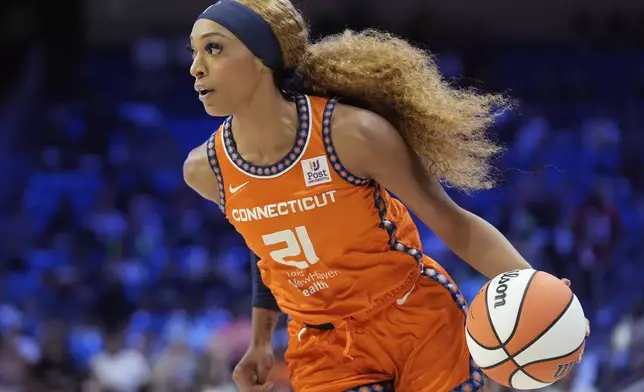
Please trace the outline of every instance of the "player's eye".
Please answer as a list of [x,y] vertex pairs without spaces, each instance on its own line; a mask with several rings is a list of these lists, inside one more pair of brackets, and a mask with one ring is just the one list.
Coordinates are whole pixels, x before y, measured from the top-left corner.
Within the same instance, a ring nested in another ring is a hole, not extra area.
[[186,47],[186,51],[188,52],[192,59],[193,57],[193,60],[196,54],[196,52],[195,50],[191,45],[187,45]]
[[[223,49],[223,48],[220,44],[214,43],[207,43],[204,48],[204,52],[210,55],[216,55],[220,53]],[[197,54],[197,50],[191,45],[187,45],[186,47],[186,51],[190,54],[191,58],[195,58]]]
[[220,44],[214,43],[208,43],[204,48],[206,52],[207,53],[211,55],[215,55],[220,53],[223,49],[223,48]]

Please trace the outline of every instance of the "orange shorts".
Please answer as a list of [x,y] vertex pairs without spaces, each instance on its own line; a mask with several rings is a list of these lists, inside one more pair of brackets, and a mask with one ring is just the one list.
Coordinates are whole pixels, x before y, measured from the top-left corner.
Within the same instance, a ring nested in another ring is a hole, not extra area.
[[[390,384],[398,392],[472,392],[482,389],[482,374],[471,359],[466,345],[464,328],[465,316],[465,301],[462,295],[447,273],[439,267],[425,269],[410,292],[367,320],[362,321],[352,320],[327,331],[309,328],[293,321],[289,322],[289,341],[286,357],[294,392],[390,391],[382,385]],[[372,384],[380,384],[374,387],[364,387]]]

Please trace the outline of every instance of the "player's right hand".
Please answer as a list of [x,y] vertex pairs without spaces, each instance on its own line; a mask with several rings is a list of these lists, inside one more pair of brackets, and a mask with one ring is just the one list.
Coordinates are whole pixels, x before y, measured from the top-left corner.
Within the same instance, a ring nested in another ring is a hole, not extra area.
[[233,371],[233,379],[240,391],[241,392],[257,392],[270,391],[273,385],[268,379],[269,374],[273,366],[274,360],[274,355],[271,346],[265,347],[250,347]]

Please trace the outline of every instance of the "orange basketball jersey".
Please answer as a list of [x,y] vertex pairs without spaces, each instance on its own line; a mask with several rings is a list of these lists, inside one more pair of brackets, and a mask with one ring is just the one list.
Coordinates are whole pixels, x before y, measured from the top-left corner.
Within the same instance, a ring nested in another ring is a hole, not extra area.
[[332,141],[332,116],[337,100],[310,96],[296,97],[300,123],[294,146],[285,158],[273,166],[258,166],[245,161],[237,152],[231,130],[231,118],[226,119],[220,129],[212,135],[207,144],[209,159],[219,185],[222,211],[260,259],[258,264],[264,282],[270,288],[282,310],[295,320],[303,323],[316,324],[339,322],[347,317],[363,315],[390,303],[399,298],[414,285],[420,272],[419,263],[432,264],[432,260],[423,256],[418,231],[406,208],[371,179],[357,177],[347,172],[336,154]]

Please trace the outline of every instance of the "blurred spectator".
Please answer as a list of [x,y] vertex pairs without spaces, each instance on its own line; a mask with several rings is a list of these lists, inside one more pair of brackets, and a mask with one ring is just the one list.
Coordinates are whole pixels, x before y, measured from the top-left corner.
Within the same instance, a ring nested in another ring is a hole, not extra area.
[[30,381],[28,384],[29,391],[38,392],[81,392],[83,379],[81,370],[77,365],[68,349],[67,332],[63,323],[59,321],[54,321],[45,325],[44,337],[42,339],[42,353],[38,361],[31,366],[30,371]]
[[93,380],[100,389],[101,392],[141,392],[146,390],[149,386],[152,377],[150,367],[147,360],[139,351],[125,347],[121,331],[108,333],[105,338],[105,350],[96,355],[91,361],[91,369]]
[[17,332],[13,331],[3,335],[0,340],[0,392],[20,392],[27,391],[25,383],[27,379],[28,365],[26,360],[20,351]]
[[176,337],[175,340],[170,342],[161,355],[153,365],[153,377],[152,390],[156,392],[188,392],[194,390],[194,386],[198,369],[197,358],[194,352],[185,342]]
[[628,349],[628,359],[620,363],[621,367],[621,374],[625,377],[632,379],[644,378],[644,302],[639,302],[633,309],[629,318],[631,322],[630,327],[630,331],[632,332],[630,346]]
[[236,392],[237,389],[232,381],[232,370],[230,362],[225,358],[225,353],[221,341],[216,341],[210,345],[199,360],[199,371],[197,381],[198,388],[206,392]]
[[614,253],[619,238],[620,226],[620,219],[614,206],[609,203],[598,192],[594,192],[588,198],[585,203],[581,205],[575,217],[573,229],[576,240],[576,250],[582,271],[582,282],[584,289],[580,294],[585,295],[587,299],[592,300],[595,305],[599,306],[603,305],[606,285],[614,275],[611,270]]

